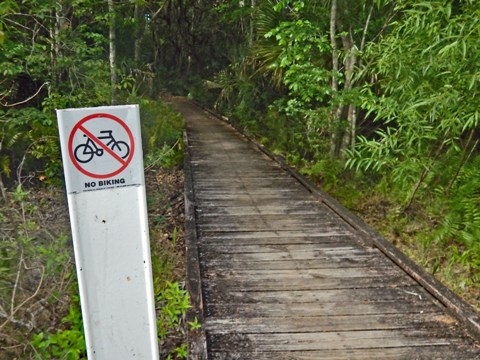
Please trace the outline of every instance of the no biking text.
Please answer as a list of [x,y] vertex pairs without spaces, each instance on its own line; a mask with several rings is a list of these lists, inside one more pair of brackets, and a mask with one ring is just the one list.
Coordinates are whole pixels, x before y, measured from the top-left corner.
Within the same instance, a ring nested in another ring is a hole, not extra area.
[[125,184],[125,180],[124,178],[120,178],[118,179],[101,180],[97,182],[95,181],[85,182],[84,188],[87,189],[92,189],[97,187],[111,186],[116,185],[120,185]]

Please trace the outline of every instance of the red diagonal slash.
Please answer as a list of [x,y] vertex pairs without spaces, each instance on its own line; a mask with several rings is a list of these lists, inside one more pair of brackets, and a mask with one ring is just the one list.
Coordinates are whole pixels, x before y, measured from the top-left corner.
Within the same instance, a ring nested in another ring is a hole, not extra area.
[[93,141],[104,150],[118,161],[124,166],[128,163],[124,160],[111,149],[107,146],[94,135],[89,131],[82,125],[81,124],[78,128],[82,131]]

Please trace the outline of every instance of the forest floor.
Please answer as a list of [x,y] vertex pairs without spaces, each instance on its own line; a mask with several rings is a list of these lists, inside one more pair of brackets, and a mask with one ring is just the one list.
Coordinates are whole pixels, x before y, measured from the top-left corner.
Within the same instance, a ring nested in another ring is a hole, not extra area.
[[436,278],[480,312],[480,288],[474,281],[470,281],[470,275],[466,269],[457,264],[449,264],[444,248],[434,244],[426,245],[421,239],[436,227],[434,220],[428,217],[420,206],[412,206],[403,216],[395,215],[395,208],[399,206],[377,194],[365,194],[349,205],[350,210],[376,231],[407,255],[419,265],[425,268],[426,272],[433,273]]

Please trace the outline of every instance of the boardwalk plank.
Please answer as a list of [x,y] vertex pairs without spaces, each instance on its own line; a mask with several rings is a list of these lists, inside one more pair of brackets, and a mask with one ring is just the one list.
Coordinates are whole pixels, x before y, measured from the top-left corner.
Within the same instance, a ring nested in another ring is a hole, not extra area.
[[252,270],[262,270],[266,269],[273,270],[288,270],[293,269],[297,270],[308,269],[335,269],[356,268],[378,266],[387,266],[392,264],[388,259],[380,258],[376,256],[358,256],[354,258],[338,258],[333,261],[329,258],[327,261],[319,259],[307,260],[303,259],[299,260],[252,261],[248,260],[244,261],[235,260],[211,259],[207,261],[205,259],[205,255],[201,260],[205,273],[217,269],[222,269],[241,270],[245,269]]
[[321,248],[319,247],[313,250],[307,249],[303,249],[300,246],[298,249],[282,252],[263,252],[241,253],[222,253],[218,252],[212,253],[201,253],[201,258],[206,260],[213,259],[228,261],[261,261],[304,260],[324,260],[325,262],[330,261],[333,263],[340,261],[346,261],[349,259],[355,259],[370,258],[379,253],[373,249],[368,252],[362,249],[358,249],[354,247],[328,247]]
[[231,317],[227,318],[209,318],[206,324],[206,329],[210,334],[247,333],[259,334],[260,333],[268,334],[279,333],[310,333],[333,332],[359,331],[367,329],[372,330],[391,330],[408,329],[414,331],[421,329],[435,328],[435,332],[439,332],[442,328],[445,331],[451,331],[450,326],[455,324],[455,320],[448,316],[443,315],[440,311],[420,315],[414,314],[397,313],[391,314],[372,314],[329,316],[313,316],[309,318],[292,316],[273,318],[275,317],[264,318],[260,317],[250,318],[235,318]]
[[[347,229],[351,227],[342,224],[338,224],[338,217],[330,213],[318,211],[316,214],[272,214],[262,215],[258,214],[248,215],[235,215],[221,214],[214,216],[204,216],[201,212],[197,216],[197,222],[199,227],[214,226],[229,226],[233,224],[238,224],[246,228],[254,230],[258,224],[271,224],[276,229],[283,231],[279,223],[288,224],[288,227],[292,227],[291,230],[311,228],[321,228],[328,230],[329,225],[335,228],[343,225]],[[297,226],[297,228],[293,228],[293,226]]]
[[206,239],[209,241],[216,240],[220,241],[227,240],[234,240],[250,242],[254,241],[254,244],[261,244],[262,239],[266,241],[281,241],[281,238],[287,238],[291,239],[302,238],[311,238],[314,242],[313,238],[318,239],[347,235],[352,236],[352,240],[355,239],[351,231],[329,231],[317,229],[312,230],[292,231],[280,231],[276,230],[257,232],[253,231],[223,232],[211,233],[202,235],[202,241]]
[[243,206],[221,207],[216,206],[212,209],[206,209],[208,212],[201,209],[197,209],[197,214],[199,215],[199,219],[203,216],[204,218],[213,217],[220,215],[240,216],[279,215],[319,215],[319,208],[313,204],[307,204],[304,202],[299,202],[297,205],[287,206],[280,204],[274,206],[270,205]]
[[[258,195],[254,198],[244,195],[245,196],[230,197],[226,198],[205,196],[196,198],[197,212],[199,209],[203,213],[208,210],[217,210],[214,208],[227,208],[231,207],[235,208],[242,207],[267,207],[265,206],[274,207],[281,207],[286,205],[286,199],[278,196],[262,195]],[[304,205],[308,205],[317,202],[314,197],[308,198],[299,198],[287,197],[289,203],[296,207]]]
[[351,234],[345,233],[339,233],[309,234],[304,233],[300,236],[289,235],[289,233],[277,232],[272,236],[268,232],[255,233],[241,233],[235,234],[231,232],[229,237],[224,233],[220,236],[215,236],[210,233],[210,236],[206,235],[203,238],[202,246],[208,246],[213,248],[205,248],[205,251],[211,251],[218,249],[222,246],[227,247],[234,247],[255,246],[259,247],[266,246],[273,246],[282,245],[286,246],[296,245],[296,248],[301,247],[297,245],[314,245],[321,247],[351,246],[356,244],[355,238]]
[[305,218],[300,216],[290,215],[286,218],[273,215],[260,217],[258,216],[248,216],[229,218],[226,216],[217,218],[216,222],[214,217],[200,222],[197,225],[200,231],[236,231],[247,228],[251,231],[270,230],[275,230],[279,231],[305,229],[316,229],[320,227],[329,231],[343,229],[349,229],[349,226],[340,222],[331,215],[327,218],[317,217]]
[[288,242],[284,244],[262,244],[258,245],[226,243],[219,244],[217,243],[211,244],[207,242],[201,245],[205,252],[218,254],[225,253],[229,254],[240,253],[246,254],[249,253],[266,253],[270,254],[277,253],[290,253],[298,251],[304,252],[325,251],[329,251],[356,250],[360,253],[370,253],[373,251],[366,251],[358,246],[353,246],[351,239],[339,237],[336,239],[332,239],[332,241],[328,241],[313,243],[293,243]]
[[253,305],[246,303],[207,303],[205,311],[209,318],[271,318],[290,318],[303,317],[308,321],[312,318],[321,316],[332,317],[346,315],[352,316],[376,314],[415,314],[419,317],[429,313],[436,313],[439,308],[434,306],[429,302],[420,300],[415,298],[409,299],[385,300],[380,300],[373,302],[327,302],[323,303],[319,302],[309,303],[296,302],[271,304],[258,303]]
[[422,301],[432,300],[432,298],[421,286],[403,286],[398,288],[370,288],[348,289],[329,289],[318,291],[313,290],[291,291],[253,291],[249,292],[243,291],[220,291],[212,293],[206,293],[205,296],[209,303],[231,303],[274,304],[283,303],[287,304],[296,303],[327,303],[332,302],[337,303],[366,302],[373,303],[386,300],[397,301],[401,299],[416,298]]
[[205,291],[232,291],[244,289],[251,291],[282,291],[286,290],[291,291],[316,290],[349,289],[374,288],[401,286],[411,286],[416,283],[410,278],[402,275],[402,276],[353,277],[349,277],[322,279],[313,279],[309,277],[299,277],[291,278],[287,277],[277,278],[273,276],[268,278],[262,277],[244,280],[234,277],[227,279],[206,279]]
[[357,349],[338,349],[336,350],[324,349],[320,351],[285,351],[281,353],[275,353],[274,358],[271,352],[212,352],[210,360],[269,360],[273,359],[280,360],[371,360],[375,359],[388,360],[396,359],[413,360],[445,360],[449,359],[462,360],[471,360],[478,359],[478,353],[470,347],[453,345],[445,346],[417,346],[413,348],[407,347],[383,348]]
[[379,330],[308,333],[271,333],[265,334],[261,333],[249,334],[241,333],[215,334],[208,334],[207,342],[211,351],[220,351],[226,347],[233,351],[249,351],[256,350],[262,352],[268,351],[273,352],[312,350],[358,349],[381,348],[412,347],[430,345],[432,346],[460,345],[463,340],[449,336],[441,328],[437,333],[433,328],[426,331],[418,330],[405,332],[395,330],[391,331]]
[[287,269],[281,270],[263,269],[259,270],[243,269],[233,270],[226,267],[221,272],[213,270],[209,271],[204,271],[203,276],[208,279],[207,284],[213,280],[222,280],[235,282],[238,281],[244,282],[250,280],[260,282],[286,281],[288,283],[295,281],[327,281],[333,279],[358,279],[363,278],[368,279],[372,278],[385,277],[402,276],[408,278],[405,274],[392,266],[384,267],[362,267],[315,269]]

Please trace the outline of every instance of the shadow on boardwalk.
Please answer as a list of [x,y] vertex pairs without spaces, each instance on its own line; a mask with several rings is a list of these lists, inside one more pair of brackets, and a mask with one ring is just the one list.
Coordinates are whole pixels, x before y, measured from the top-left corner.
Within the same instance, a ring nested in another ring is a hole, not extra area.
[[185,149],[188,281],[194,307],[191,316],[198,316],[204,327],[191,338],[190,345],[192,359],[437,359],[480,359],[478,322],[479,314],[421,270],[402,254],[321,191],[313,189],[303,180],[294,176],[228,125],[183,99],[177,98],[173,103],[186,119]]

